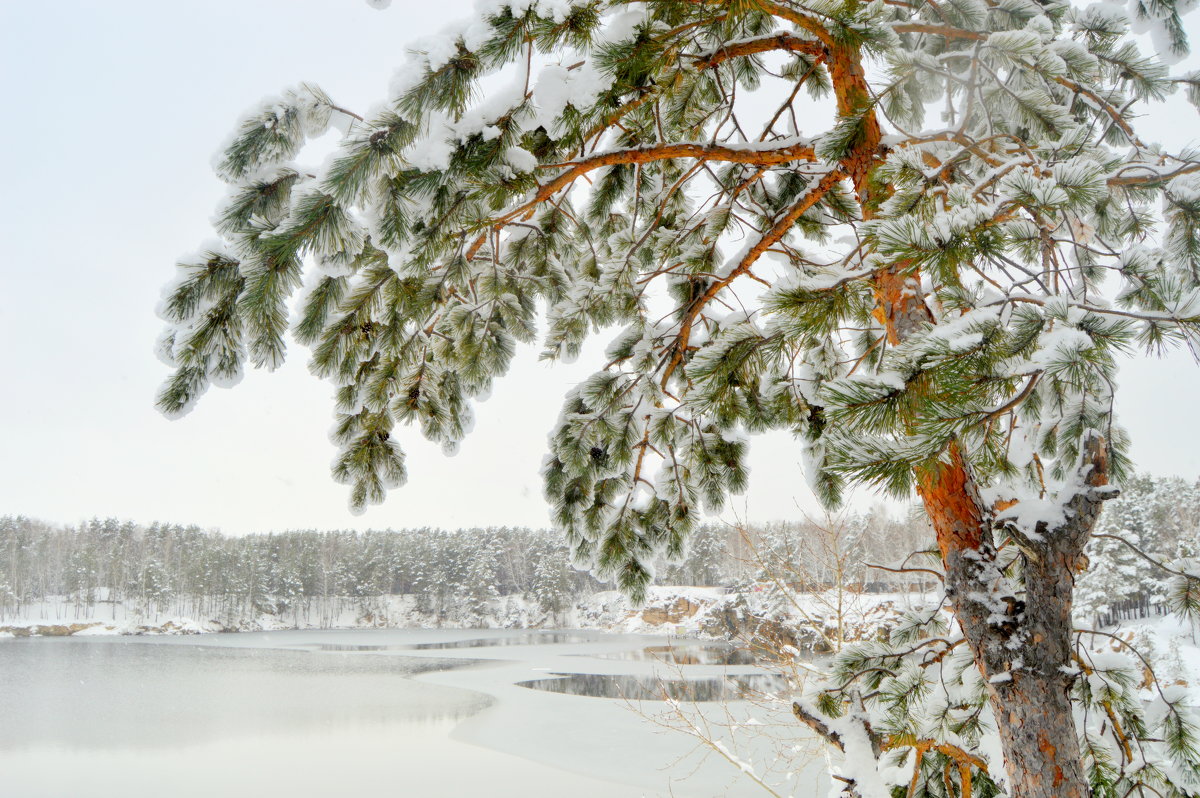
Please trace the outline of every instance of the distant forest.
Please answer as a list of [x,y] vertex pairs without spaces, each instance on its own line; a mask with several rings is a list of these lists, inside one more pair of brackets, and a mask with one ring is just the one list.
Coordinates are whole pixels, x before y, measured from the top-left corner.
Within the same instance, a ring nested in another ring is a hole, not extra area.
[[[23,609],[52,599],[72,604],[80,617],[102,613],[104,606],[124,603],[148,618],[162,614],[201,618],[243,618],[258,612],[323,624],[351,606],[360,614],[372,613],[376,600],[389,595],[413,595],[418,610],[439,619],[467,622],[487,614],[489,601],[520,594],[546,612],[562,612],[576,597],[611,588],[573,565],[561,534],[555,530],[501,527],[446,530],[426,528],[359,532],[299,530],[234,537],[192,526],[162,523],[143,525],[116,519],[95,519],[76,526],[55,525],[19,516],[0,517],[0,619],[21,615]],[[906,576],[881,572],[869,573],[861,564],[864,550],[887,559],[911,550],[912,541],[926,536],[925,521],[915,518],[899,521],[879,512],[862,515],[846,514],[822,523],[773,524],[746,530],[718,524],[703,525],[691,539],[683,561],[659,564],[656,584],[736,587],[767,578],[771,564],[797,558],[805,561],[804,587],[872,579],[876,589],[903,584]],[[788,582],[796,582],[795,568],[789,568]]]
[[[574,566],[558,531],[500,527],[448,531],[428,528],[358,532],[299,530],[234,537],[192,526],[96,519],[75,526],[55,525],[20,516],[0,518],[0,621],[52,599],[73,606],[79,617],[102,616],[106,606],[126,605],[144,616],[173,615],[201,618],[240,618],[257,612],[326,626],[347,608],[367,616],[385,596],[410,595],[419,611],[437,618],[467,623],[485,616],[495,599],[518,594],[548,614],[564,611],[579,596],[610,588]],[[899,519],[879,510],[805,521],[740,528],[713,523],[699,528],[681,562],[658,564],[656,584],[720,586],[735,590],[756,586],[803,591],[837,588],[871,592],[931,589],[937,585],[927,571],[906,572],[902,567],[929,568],[937,560],[900,562],[908,552],[933,546],[927,520],[915,511]],[[1199,553],[1200,485],[1177,478],[1137,477],[1124,486],[1122,497],[1109,505],[1097,532],[1117,535],[1165,562]],[[1154,611],[1164,582],[1145,559],[1117,540],[1100,537],[1089,546],[1090,569],[1081,577],[1077,608],[1100,619]]]

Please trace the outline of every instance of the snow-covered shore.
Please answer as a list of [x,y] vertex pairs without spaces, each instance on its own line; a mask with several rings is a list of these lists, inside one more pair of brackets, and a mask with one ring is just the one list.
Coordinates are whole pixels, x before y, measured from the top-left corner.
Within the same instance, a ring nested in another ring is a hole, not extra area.
[[[767,589],[732,592],[719,588],[682,586],[650,587],[645,605],[636,607],[618,591],[601,591],[585,595],[558,614],[541,610],[534,599],[517,594],[491,600],[482,612],[448,611],[439,614],[421,610],[414,595],[394,595],[372,600],[368,606],[348,597],[298,611],[283,609],[209,615],[166,610],[150,612],[130,602],[97,603],[90,608],[77,605],[66,597],[25,607],[19,614],[0,621],[0,637],[124,635],[171,635],[304,629],[440,628],[579,629],[623,633],[674,634],[820,651],[836,635],[845,640],[877,639],[903,611],[929,603],[934,597],[917,593],[799,593]],[[1168,682],[1200,686],[1200,633],[1173,616],[1160,616],[1127,622],[1105,631],[1149,653]],[[1122,646],[1119,642],[1097,636],[1089,647]]]
[[533,599],[517,594],[491,600],[482,612],[451,611],[438,614],[422,610],[414,596],[394,595],[371,601],[368,606],[347,597],[299,610],[278,607],[266,612],[260,607],[236,613],[198,614],[179,606],[148,610],[130,602],[107,602],[81,607],[66,597],[27,606],[14,616],[0,621],[0,636],[41,636],[175,634],[329,628],[568,628],[630,633],[663,631],[707,637],[732,638],[771,626],[775,635],[785,627],[803,628],[801,644],[818,648],[823,629],[832,634],[840,622],[849,637],[867,637],[877,633],[899,609],[922,603],[929,598],[919,594],[844,594],[839,608],[837,597],[827,594],[792,594],[791,600],[783,602],[767,591],[728,592],[720,588],[680,586],[651,587],[646,603],[637,608],[618,591],[602,591],[586,595],[561,612],[545,612]]

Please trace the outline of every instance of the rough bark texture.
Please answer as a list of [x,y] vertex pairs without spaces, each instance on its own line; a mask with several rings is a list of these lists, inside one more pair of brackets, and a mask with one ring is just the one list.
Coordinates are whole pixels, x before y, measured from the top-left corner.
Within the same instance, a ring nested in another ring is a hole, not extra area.
[[[1027,783],[1014,787],[1014,795],[1074,798],[1089,795],[1069,696],[1072,680],[1072,604],[1074,581],[1083,549],[1099,516],[1103,500],[1113,495],[1107,489],[1107,451],[1105,439],[1096,434],[1087,440],[1081,463],[1082,485],[1068,505],[1065,522],[1055,527],[1040,524],[1035,538],[1024,541],[1025,598],[1012,629],[1001,627],[1001,640],[989,639],[977,655],[987,668],[1011,667],[1011,681],[992,683],[993,706],[1008,706],[1012,711],[996,713],[1010,772],[1022,772]],[[1014,658],[1022,660],[1021,669],[1013,667]]]
[[[1014,798],[1084,798],[1088,792],[1069,695],[1071,684],[1071,607],[1075,566],[1099,513],[1107,471],[1105,442],[1097,436],[1089,440],[1082,468],[1088,479],[1069,506],[1065,524],[1055,529],[1039,529],[1037,539],[1023,540],[1024,599],[997,588],[1006,583],[995,564],[997,553],[992,509],[981,501],[959,446],[951,441],[942,463],[930,473],[918,474],[918,492],[933,523],[946,574],[951,605],[988,687],[1005,759],[1009,794]],[[891,345],[899,344],[933,320],[920,289],[920,276],[909,264],[898,263],[875,274],[876,313]],[[858,143],[840,166],[853,181],[865,218],[869,219],[889,188],[872,184],[871,173],[884,154],[880,126],[869,111]],[[863,109],[867,88],[858,51],[831,45],[828,60],[841,115]]]
[[[992,512],[980,499],[958,446],[951,442],[944,462],[932,473],[919,476],[918,491],[933,524],[946,573],[946,585],[951,604],[988,688],[1005,759],[1010,794],[1015,798],[1083,798],[1089,794],[1069,694],[1071,683],[1071,608],[1076,565],[1099,514],[1107,470],[1105,441],[1097,436],[1089,439],[1081,469],[1088,476],[1076,497],[1070,502],[1065,523],[1053,529],[1040,525],[1035,536],[1021,539],[1025,598],[996,591],[1004,582],[997,568]],[[877,294],[890,339],[899,343],[919,325],[926,311],[919,292],[906,289],[913,278],[902,279],[899,271],[887,270],[877,278]]]
[[1069,695],[1072,678],[1064,669],[1070,664],[1071,574],[1057,563],[1027,564],[1026,604],[1010,626],[985,634],[975,654],[985,675],[998,680],[988,684],[996,721],[1004,747],[1007,769],[1015,782],[1012,786],[1013,796],[1060,796],[1064,798],[1083,798],[1088,792]]

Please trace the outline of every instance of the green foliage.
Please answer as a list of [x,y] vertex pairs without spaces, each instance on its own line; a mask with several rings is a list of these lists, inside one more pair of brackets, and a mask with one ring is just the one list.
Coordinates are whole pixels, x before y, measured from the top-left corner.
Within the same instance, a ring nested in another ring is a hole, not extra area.
[[[1160,58],[1140,51],[1126,19],[1097,7],[1008,3],[795,3],[573,0],[490,4],[474,23],[413,54],[381,109],[359,118],[308,84],[265,102],[238,124],[216,167],[231,188],[215,222],[223,241],[184,261],[164,303],[160,355],[176,369],[158,399],[170,416],[186,412],[210,383],[235,383],[246,362],[271,369],[283,361],[288,332],[312,350],[310,369],[337,387],[336,471],[359,511],[405,479],[400,429],[407,424],[451,450],[471,428],[471,406],[507,370],[520,344],[538,343],[546,360],[576,356],[587,338],[610,327],[617,336],[597,374],[570,393],[551,438],[544,490],[577,559],[640,595],[659,553],[680,553],[700,518],[746,487],[748,435],[781,429],[797,436],[814,490],[831,506],[854,484],[905,496],[957,448],[979,487],[998,499],[1053,495],[1070,485],[1083,439],[1103,429],[1115,477],[1127,470],[1126,441],[1113,415],[1117,354],[1192,342],[1200,328],[1200,162],[1146,145],[1135,127],[1140,112],[1181,83],[1194,95],[1195,77],[1172,78]],[[1135,8],[1178,55],[1184,46],[1175,3],[1160,0]],[[321,170],[298,166],[306,142],[332,126],[348,126],[336,153]],[[834,118],[823,132],[811,120]]]
[[1168,582],[1166,600],[1170,609],[1193,624],[1200,623],[1200,564],[1193,559],[1186,559],[1175,563],[1175,573]]

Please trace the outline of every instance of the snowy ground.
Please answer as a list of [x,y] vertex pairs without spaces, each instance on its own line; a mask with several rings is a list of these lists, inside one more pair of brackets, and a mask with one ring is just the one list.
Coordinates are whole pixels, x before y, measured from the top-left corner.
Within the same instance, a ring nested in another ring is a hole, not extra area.
[[[1154,662],[1156,673],[1164,684],[1176,684],[1189,687],[1195,704],[1200,704],[1200,629],[1195,626],[1189,627],[1186,622],[1176,616],[1159,616],[1127,622],[1106,631],[1129,642]],[[1097,638],[1094,644],[1098,648],[1107,645],[1115,650],[1122,646],[1114,641]]]
[[[584,596],[561,613],[546,613],[524,595],[511,595],[492,600],[482,617],[453,609],[440,615],[418,610],[415,596],[395,595],[370,600],[368,608],[352,599],[332,599],[327,607],[313,605],[299,614],[288,611],[278,614],[247,612],[197,614],[179,606],[141,608],[130,602],[98,603],[91,607],[79,606],[65,597],[22,607],[18,614],[0,617],[0,635],[190,634],[229,631],[275,631],[289,629],[348,628],[571,628],[633,633],[663,633],[710,634],[715,616],[731,609],[781,621],[821,619],[832,625],[838,598],[835,594],[790,594],[790,600],[780,600],[764,589],[735,594],[713,587],[663,586],[650,588],[646,605],[637,609],[619,591],[603,591]],[[907,608],[927,602],[931,597],[919,594],[846,594],[841,595],[844,622],[862,625],[885,621],[891,608]]]
[[[0,637],[171,634],[196,634],[229,631],[279,631],[293,629],[547,628],[593,630],[637,634],[672,634],[696,637],[748,638],[748,630],[761,620],[778,622],[782,628],[836,629],[839,603],[841,620],[847,639],[871,639],[890,623],[897,612],[929,602],[933,597],[919,594],[791,594],[784,598],[768,590],[730,594],[719,588],[669,586],[651,588],[646,605],[637,609],[618,591],[604,591],[585,596],[564,612],[550,615],[537,609],[535,602],[518,595],[493,600],[484,615],[469,617],[451,612],[441,617],[418,611],[413,596],[389,596],[373,602],[368,614],[347,598],[334,606],[300,616],[259,613],[220,618],[171,613],[149,613],[124,603],[102,604],[89,611],[63,599],[25,608],[19,616],[0,620]],[[1200,704],[1200,631],[1172,616],[1125,622],[1106,631],[1135,646],[1153,660],[1161,680],[1190,687]],[[1121,648],[1122,643],[1097,636],[1088,646]],[[820,631],[809,636],[818,643]]]

